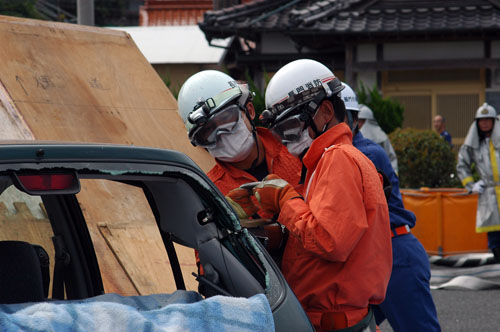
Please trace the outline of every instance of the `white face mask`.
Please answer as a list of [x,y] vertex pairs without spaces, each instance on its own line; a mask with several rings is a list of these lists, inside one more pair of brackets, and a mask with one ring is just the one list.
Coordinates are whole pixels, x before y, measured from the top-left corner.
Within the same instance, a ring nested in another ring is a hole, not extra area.
[[237,124],[232,133],[220,134],[217,138],[217,142],[215,148],[207,148],[208,152],[216,159],[226,162],[238,162],[244,160],[251,152],[255,144],[254,138],[251,131],[247,127],[242,117]]
[[297,141],[293,142],[286,143],[286,146],[289,152],[296,157],[299,157],[303,152],[305,150],[310,147],[313,141],[309,134],[308,128],[305,128],[301,136]]

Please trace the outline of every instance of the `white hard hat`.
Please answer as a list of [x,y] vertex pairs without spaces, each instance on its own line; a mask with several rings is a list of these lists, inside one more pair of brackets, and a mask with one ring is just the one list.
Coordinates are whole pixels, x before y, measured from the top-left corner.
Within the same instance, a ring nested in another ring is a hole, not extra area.
[[373,120],[375,119],[372,111],[368,106],[361,104],[360,103],[359,108],[358,119],[362,119]]
[[297,106],[310,102],[323,91],[324,98],[329,97],[340,92],[343,88],[339,80],[335,76],[331,70],[321,63],[310,59],[300,59],[289,63],[278,70],[269,83],[266,90],[265,97],[266,108],[269,112],[268,115],[277,116],[283,116]]
[[[241,86],[230,76],[222,72],[214,70],[206,70],[197,73],[188,78],[182,86],[178,96],[178,111],[188,130],[193,126],[188,119],[188,115],[203,102],[210,100],[214,102],[215,107],[210,107],[210,113],[213,113],[229,102],[234,100],[242,95]],[[248,93],[246,98],[248,98]]]
[[342,81],[342,86],[343,84],[344,88],[341,92],[341,97],[344,103],[347,110],[355,111],[359,112],[360,111],[359,106],[356,95],[352,88],[348,85]]
[[496,118],[497,114],[495,109],[490,105],[486,103],[485,103],[477,109],[475,119],[486,118]]

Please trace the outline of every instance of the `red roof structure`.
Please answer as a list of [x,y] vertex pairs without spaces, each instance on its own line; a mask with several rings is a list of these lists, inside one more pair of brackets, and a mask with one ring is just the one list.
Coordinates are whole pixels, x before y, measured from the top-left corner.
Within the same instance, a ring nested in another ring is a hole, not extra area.
[[[203,16],[206,11],[213,10],[214,0],[144,0],[144,6],[140,7],[139,22],[139,26],[155,26],[178,25],[195,25],[202,21],[203,21]],[[220,1],[215,1],[222,7],[232,6],[239,3],[243,4],[251,2],[253,0],[245,0],[237,1],[231,0],[227,1],[224,0]]]

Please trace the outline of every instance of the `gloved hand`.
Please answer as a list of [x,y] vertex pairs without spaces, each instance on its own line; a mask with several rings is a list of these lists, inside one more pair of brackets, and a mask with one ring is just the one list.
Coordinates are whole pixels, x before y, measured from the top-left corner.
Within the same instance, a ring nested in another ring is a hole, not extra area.
[[262,180],[262,182],[254,187],[253,192],[257,199],[263,210],[275,214],[279,213],[283,205],[291,198],[302,198],[289,183],[274,174],[270,174]]
[[256,213],[257,213],[258,209],[253,202],[251,198],[252,192],[249,190],[241,188],[235,188],[228,193],[225,197],[227,201],[228,201],[235,211],[240,219],[247,219]]
[[480,181],[475,182],[472,188],[472,192],[482,194],[484,191],[484,181],[482,180],[478,180]]

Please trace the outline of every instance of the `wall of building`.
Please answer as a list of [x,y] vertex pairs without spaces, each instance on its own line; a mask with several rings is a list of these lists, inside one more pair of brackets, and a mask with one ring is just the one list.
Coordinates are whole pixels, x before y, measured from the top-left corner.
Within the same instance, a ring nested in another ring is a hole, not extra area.
[[[372,86],[377,82],[383,94],[399,101],[405,106],[405,120],[403,126],[424,129],[432,129],[432,118],[439,113],[447,118],[447,129],[453,135],[453,144],[461,144],[473,119],[475,111],[482,102],[500,103],[500,70],[496,69],[489,73],[486,69],[472,68],[463,68],[463,59],[483,59],[485,55],[485,46],[483,41],[451,41],[443,42],[384,43],[379,50],[379,55],[382,59],[377,59],[377,45],[373,43],[369,43],[357,45],[354,62],[361,64],[377,64],[377,60],[381,60],[389,64],[394,61],[399,63],[406,62],[407,66],[418,66],[418,61],[449,60],[452,65],[454,60],[461,64],[458,69],[452,67],[431,69],[423,67],[411,70],[391,70],[390,65],[384,70],[364,70],[356,73],[357,82]],[[491,45],[491,58],[500,58],[500,42],[494,41]],[[495,81],[498,73],[498,85]]]
[[455,41],[451,42],[425,42],[403,43],[387,43],[383,44],[383,58],[385,61],[404,60],[432,60],[455,59],[475,59],[484,57],[484,46],[483,41]]
[[[490,70],[487,84],[486,93],[486,101],[494,107],[500,115],[500,68],[496,68],[491,70]],[[499,59],[500,63],[500,41],[491,41],[491,59]]]

